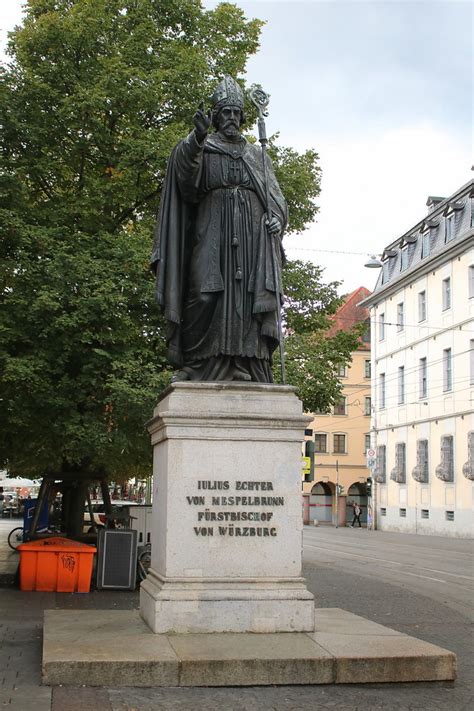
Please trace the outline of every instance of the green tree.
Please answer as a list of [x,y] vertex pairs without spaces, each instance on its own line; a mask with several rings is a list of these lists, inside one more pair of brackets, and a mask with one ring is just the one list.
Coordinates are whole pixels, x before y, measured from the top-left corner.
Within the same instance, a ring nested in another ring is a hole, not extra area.
[[[363,325],[349,330],[335,330],[331,317],[335,314],[344,299],[338,296],[337,289],[339,282],[324,283],[322,279],[322,269],[311,263],[297,260],[288,262],[283,272],[283,282],[285,298],[283,309],[283,327],[286,334],[285,343],[286,381],[295,386],[306,410],[314,412],[325,412],[338,400],[342,388],[338,373],[339,367],[350,364],[352,352],[357,349],[362,331]],[[274,366],[275,378],[278,382],[280,363],[278,352]]]
[[[24,24],[11,34],[9,49],[12,62],[3,67],[0,94],[1,125],[0,218],[2,229],[0,273],[0,463],[13,473],[35,476],[72,471],[81,474],[104,473],[114,478],[149,473],[151,466],[151,450],[145,426],[157,397],[171,377],[164,356],[165,326],[153,301],[153,280],[147,268],[152,234],[167,158],[174,144],[190,130],[195,109],[223,73],[243,76],[248,57],[257,51],[261,21],[246,18],[242,10],[227,2],[205,11],[198,0],[28,0]],[[319,171],[315,152],[297,153],[274,144],[272,150],[277,173],[289,198],[291,229],[300,229],[315,216],[314,197],[319,193]],[[255,115],[250,105],[247,111],[250,124]]]

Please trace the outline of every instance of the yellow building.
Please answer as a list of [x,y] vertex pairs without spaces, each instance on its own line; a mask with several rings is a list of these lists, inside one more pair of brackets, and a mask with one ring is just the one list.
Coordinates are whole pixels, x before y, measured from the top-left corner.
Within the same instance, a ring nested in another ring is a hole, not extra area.
[[[303,515],[305,524],[316,520],[322,524],[335,524],[337,515],[338,525],[344,525],[352,521],[353,511],[351,504],[357,502],[362,508],[361,521],[364,526],[368,518],[366,480],[371,475],[366,466],[366,451],[370,446],[371,398],[371,372],[370,329],[368,328],[357,351],[353,352],[351,364],[339,372],[343,387],[341,400],[328,415],[316,413],[311,425],[314,448],[314,481],[303,483]],[[371,294],[365,287],[360,287],[349,295],[335,315],[335,328],[345,330],[360,322],[366,322],[369,327],[368,309],[357,305]],[[339,485],[339,495],[336,502],[336,489]]]

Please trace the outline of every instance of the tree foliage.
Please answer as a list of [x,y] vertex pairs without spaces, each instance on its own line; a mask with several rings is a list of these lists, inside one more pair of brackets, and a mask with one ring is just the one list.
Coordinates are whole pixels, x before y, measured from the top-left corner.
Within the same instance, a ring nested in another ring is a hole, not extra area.
[[[349,330],[334,331],[331,318],[336,312],[343,300],[337,293],[338,282],[324,283],[322,279],[322,269],[311,263],[296,260],[288,262],[283,273],[283,282],[285,297],[283,309],[283,326],[286,334],[285,349],[286,381],[297,388],[297,392],[307,411],[318,412],[325,412],[338,400],[342,388],[338,373],[339,367],[350,363],[352,352],[357,349],[362,327]],[[275,381],[279,381],[280,358],[278,353],[274,367]]]
[[[191,129],[193,113],[202,99],[207,100],[219,78],[225,73],[243,77],[248,58],[257,51],[262,22],[246,18],[242,10],[228,2],[206,11],[198,0],[27,0],[25,22],[10,35],[10,62],[1,68],[0,219],[2,226],[0,273],[0,463],[14,473],[35,476],[67,470],[123,476],[140,475],[150,470],[151,449],[144,425],[160,391],[171,378],[164,356],[165,325],[153,301],[153,280],[147,268],[152,234],[167,158],[173,146]],[[315,216],[320,175],[315,151],[299,153],[277,145],[275,138],[270,149],[277,174],[289,202],[291,230],[300,230]],[[300,332],[296,306],[287,317]],[[250,105],[246,112],[251,123],[255,113]]]

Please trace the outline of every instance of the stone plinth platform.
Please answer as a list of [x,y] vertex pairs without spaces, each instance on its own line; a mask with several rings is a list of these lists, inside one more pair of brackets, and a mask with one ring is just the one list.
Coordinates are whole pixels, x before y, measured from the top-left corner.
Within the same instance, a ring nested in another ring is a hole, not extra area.
[[316,630],[309,633],[294,632],[269,634],[235,633],[191,634],[157,634],[152,632],[136,611],[83,610],[79,611],[53,610],[45,611],[42,674],[45,685],[166,687],[183,686],[233,686],[434,681],[452,680],[456,678],[456,655],[434,645],[403,634],[336,608],[316,609]]

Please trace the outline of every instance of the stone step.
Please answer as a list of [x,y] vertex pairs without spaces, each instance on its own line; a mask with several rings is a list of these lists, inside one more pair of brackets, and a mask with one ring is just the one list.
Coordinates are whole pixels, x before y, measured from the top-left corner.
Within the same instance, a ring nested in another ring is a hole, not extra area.
[[439,681],[456,679],[456,656],[449,651],[336,608],[316,608],[316,631],[311,633],[274,633],[154,634],[140,617],[138,610],[45,610],[43,652],[43,683],[47,685],[100,686],[189,686],[243,686],[266,685]]

